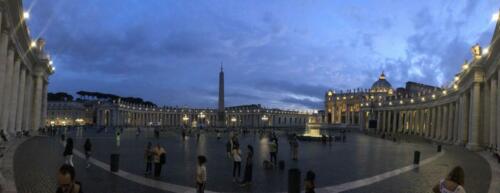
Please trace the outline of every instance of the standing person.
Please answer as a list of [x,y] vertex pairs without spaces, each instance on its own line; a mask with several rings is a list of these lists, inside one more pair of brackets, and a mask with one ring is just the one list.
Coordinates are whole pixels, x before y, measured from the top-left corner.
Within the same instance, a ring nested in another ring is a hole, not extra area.
[[206,157],[204,156],[198,156],[198,163],[196,171],[196,177],[197,193],[204,193],[204,190],[206,186],[207,176],[207,170],[205,165],[206,161]]
[[146,175],[150,175],[152,170],[153,154],[152,142],[148,142],[147,147],[146,147],[144,155],[146,163],[146,168],[145,173]]
[[247,146],[248,151],[246,155],[246,163],[244,173],[244,178],[242,184],[242,186],[246,186],[251,184],[252,180],[253,166],[253,153],[254,155],[253,147],[250,145]]
[[[162,148],[160,144],[156,144],[158,145],[153,149],[154,154],[153,159],[154,157],[155,171],[155,177],[160,177],[162,166],[164,164],[165,160],[165,151],[163,147]],[[163,161],[162,159],[163,156]]]
[[116,146],[119,147],[120,147],[120,143],[121,139],[120,141],[121,136],[120,138],[120,133],[118,130],[116,133]]
[[466,192],[463,186],[464,186],[464,180],[465,176],[463,168],[459,166],[455,166],[451,171],[446,178],[441,180],[438,184],[434,186],[433,191],[435,193],[464,193]]
[[72,165],[63,164],[59,169],[57,179],[58,183],[58,187],[56,191],[56,193],[83,193],[81,182],[75,181],[75,171]]
[[226,143],[226,151],[228,158],[230,158],[233,156],[231,155],[232,147],[231,140],[227,140],[229,141]]
[[233,182],[237,182],[238,178],[240,177],[241,169],[241,162],[242,160],[241,155],[241,151],[239,147],[240,146],[236,144],[233,148],[232,152],[233,164]]
[[72,138],[67,138],[65,148],[63,154],[63,155],[65,158],[65,163],[70,165],[73,166],[74,166],[73,161],[73,142]]
[[275,142],[275,140],[272,140],[269,144],[270,158],[270,162],[274,164],[275,166],[277,163],[277,146]]
[[221,134],[219,130],[216,131],[217,135],[217,140],[220,140],[221,136]]
[[159,134],[160,136],[159,130],[156,128],[154,128],[154,134],[156,139],[159,139]]
[[89,168],[90,166],[90,159],[92,146],[89,138],[87,138],[84,145],[85,157],[86,157],[87,167],[85,168]]
[[305,188],[305,193],[315,193],[315,173],[311,170],[307,172],[306,175],[304,186]]
[[140,128],[137,128],[135,137],[138,138],[140,135]]
[[296,137],[295,133],[290,141],[290,145],[292,153],[292,158],[293,160],[297,160],[298,158],[298,149],[299,143],[298,145],[297,135]]

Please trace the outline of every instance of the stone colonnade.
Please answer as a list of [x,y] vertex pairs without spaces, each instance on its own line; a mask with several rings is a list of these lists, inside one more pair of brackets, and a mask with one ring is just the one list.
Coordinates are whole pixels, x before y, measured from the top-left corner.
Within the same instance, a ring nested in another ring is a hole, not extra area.
[[6,131],[7,134],[12,134],[24,130],[34,130],[43,127],[46,118],[47,96],[48,77],[53,73],[52,65],[48,56],[44,52],[44,40],[40,39],[36,41],[32,41],[29,35],[25,19],[23,17],[23,11],[20,0],[9,0],[1,5],[0,14],[0,129]]
[[[481,52],[479,45],[472,48],[480,51],[473,54],[474,58],[472,62],[463,64],[462,70],[455,78],[450,88],[423,96],[417,96],[395,101],[385,101],[374,104],[368,100],[363,101],[364,105],[359,115],[362,121],[360,125],[362,129],[375,131],[381,133],[397,133],[420,136],[440,142],[463,145],[472,150],[487,148],[500,149],[500,143],[500,106],[500,71],[500,42],[499,37],[494,37],[488,53]],[[377,123],[375,128],[369,128],[370,120]]]
[[[218,115],[217,111],[213,109],[162,108],[150,107],[141,107],[128,104],[118,104],[114,103],[112,104],[104,105],[97,109],[97,118],[96,122],[98,126],[121,126],[125,127],[130,126],[138,127],[145,126],[176,127],[183,126],[191,127],[195,125],[199,126],[200,124],[206,127],[216,127]],[[272,127],[305,127],[309,117],[308,114],[292,111],[260,109],[242,109],[238,110],[226,110],[226,123],[227,127],[245,127],[249,128]]]

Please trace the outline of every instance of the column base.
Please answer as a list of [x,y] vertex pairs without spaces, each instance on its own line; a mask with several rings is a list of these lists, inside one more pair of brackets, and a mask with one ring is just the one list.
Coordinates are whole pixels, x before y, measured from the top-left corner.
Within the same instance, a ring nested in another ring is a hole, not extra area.
[[483,149],[482,147],[475,143],[468,143],[466,146],[466,148],[472,151],[479,151]]

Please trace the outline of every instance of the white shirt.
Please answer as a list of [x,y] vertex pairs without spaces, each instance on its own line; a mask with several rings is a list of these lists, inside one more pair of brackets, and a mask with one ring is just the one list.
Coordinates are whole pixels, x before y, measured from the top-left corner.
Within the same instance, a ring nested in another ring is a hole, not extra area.
[[233,155],[233,160],[236,162],[240,162],[242,161],[241,154],[240,150],[233,149],[232,153]]
[[466,193],[464,189],[461,185],[458,185],[455,190],[452,191],[447,189],[445,186],[445,180],[441,180],[440,182],[439,189],[441,193]]
[[206,166],[204,165],[199,165],[197,166],[196,175],[196,181],[199,183],[205,183],[207,179],[207,175]]

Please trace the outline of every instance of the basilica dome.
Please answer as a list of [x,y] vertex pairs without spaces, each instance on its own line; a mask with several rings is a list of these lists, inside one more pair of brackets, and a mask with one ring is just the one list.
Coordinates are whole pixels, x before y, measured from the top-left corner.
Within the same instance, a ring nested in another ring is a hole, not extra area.
[[386,80],[384,73],[382,71],[382,73],[377,81],[372,85],[371,90],[373,92],[388,92],[392,91],[392,87],[390,83]]

